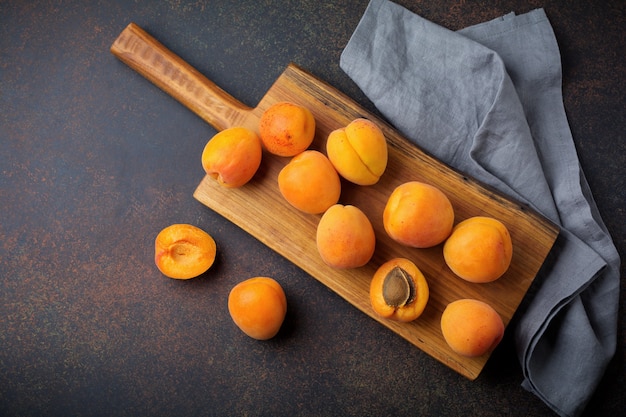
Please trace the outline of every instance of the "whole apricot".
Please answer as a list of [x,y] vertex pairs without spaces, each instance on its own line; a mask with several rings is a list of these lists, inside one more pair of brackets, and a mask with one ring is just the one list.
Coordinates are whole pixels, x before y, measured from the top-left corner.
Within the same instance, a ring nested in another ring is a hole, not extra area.
[[316,150],[307,150],[292,158],[290,162],[282,168],[278,176],[278,183],[279,189],[284,198],[293,206],[306,213],[317,214],[324,212],[330,207],[338,202],[341,191],[341,182],[335,169],[326,156]]
[[325,263],[331,267],[340,268],[355,268],[367,264],[373,255],[376,241],[375,234],[371,223],[367,216],[356,206],[336,204],[330,207],[323,215],[317,227],[316,242],[319,253]]
[[402,184],[395,188],[389,197],[383,212],[383,221],[384,229],[391,238],[404,245],[417,248],[425,248],[434,246],[444,241],[451,232],[454,220],[454,212],[451,202],[441,190],[431,185],[416,181],[411,181]]
[[216,180],[223,186],[231,188],[239,187],[245,184],[254,176],[260,165],[262,157],[262,147],[260,139],[256,133],[244,127],[232,127],[219,132],[208,141],[203,150],[201,158],[203,168],[207,174]]
[[480,356],[494,349],[502,340],[504,333],[504,324],[499,314],[488,303],[473,299],[461,299],[451,303],[445,308],[441,318],[441,328],[443,336],[450,348],[460,355],[468,357]]
[[344,128],[337,129],[329,134],[327,141],[327,155],[341,176],[357,185],[372,185],[376,183],[385,171],[388,159],[388,152],[386,139],[380,128],[370,120],[360,118],[354,120]]
[[378,268],[373,277],[370,286],[370,300],[373,310],[382,317],[401,322],[408,322],[417,319],[424,310],[429,298],[429,288],[426,280],[420,269],[411,261],[405,258],[396,258],[386,262]]
[[198,227],[188,224],[173,224],[160,231],[155,240],[155,263],[157,267],[165,276],[176,279],[189,279],[200,275],[206,271],[213,265],[216,255],[216,245],[214,239],[207,233]]
[[512,243],[510,235],[505,225],[494,218],[478,216],[470,218],[461,222],[454,227],[451,234],[444,244],[443,253],[446,264],[457,276],[468,281],[476,283],[484,283],[491,282],[501,277],[509,268],[512,257]]
[[274,279],[267,277],[254,277],[241,282],[231,289],[228,299],[228,307],[231,317],[236,325],[249,337],[259,340],[266,340],[275,336],[282,325],[287,311],[287,302],[285,293],[280,284]]
[[288,102],[279,102],[271,106],[263,112],[259,122],[259,131],[261,140],[266,149],[271,153],[280,156],[294,156],[306,150],[311,144],[315,135],[315,120],[310,110],[303,106]]

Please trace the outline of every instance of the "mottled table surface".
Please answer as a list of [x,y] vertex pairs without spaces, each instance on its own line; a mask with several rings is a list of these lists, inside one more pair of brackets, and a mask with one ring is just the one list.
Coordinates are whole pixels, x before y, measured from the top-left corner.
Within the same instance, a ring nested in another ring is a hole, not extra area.
[[[0,416],[382,415],[545,416],[551,413],[541,401],[521,388],[522,374],[509,332],[476,381],[466,380],[351,306],[323,285],[191,197],[203,174],[199,154],[215,130],[112,56],[108,47],[130,21],[137,23],[246,105],[255,105],[290,61],[294,62],[374,111],[373,106],[339,67],[339,56],[367,6],[367,1],[136,1],[64,2],[7,0],[0,2],[0,378]],[[580,160],[600,211],[623,259],[626,254],[626,167],[624,65],[626,7],[622,1],[491,1],[476,2],[454,1],[398,1],[413,12],[453,30],[503,15],[543,6],[552,23],[562,53],[564,101]],[[279,336],[267,342],[253,341],[233,326],[225,304],[233,284],[256,275],[273,276],[284,285],[290,308]],[[187,282],[162,277],[153,262],[154,238],[163,227],[173,223],[192,223],[210,232],[218,243],[217,263],[207,274]],[[619,322],[618,351],[585,415],[614,416],[626,409],[624,319]],[[624,312],[623,285],[620,313]]]

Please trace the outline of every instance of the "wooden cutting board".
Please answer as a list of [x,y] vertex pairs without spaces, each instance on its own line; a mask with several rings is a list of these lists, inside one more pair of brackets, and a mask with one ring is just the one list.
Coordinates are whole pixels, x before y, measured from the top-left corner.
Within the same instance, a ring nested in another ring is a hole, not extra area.
[[[364,187],[343,182],[340,203],[356,205],[365,212],[373,224],[377,238],[376,253],[367,266],[350,270],[337,270],[325,265],[318,254],[315,242],[316,226],[321,216],[302,213],[291,207],[282,197],[277,186],[277,174],[290,159],[264,153],[261,167],[252,181],[239,189],[224,189],[208,176],[201,180],[194,194],[196,199],[234,223],[326,285],[354,306],[436,359],[473,381],[478,376],[490,355],[467,359],[452,352],[444,341],[440,329],[440,318],[445,305],[459,298],[476,298],[487,302],[499,312],[506,326],[510,321],[550,250],[558,234],[558,228],[537,213],[484,186],[426,154],[374,115],[362,108],[347,96],[292,64],[287,67],[256,107],[251,108],[236,100],[174,54],[132,22],[117,38],[111,48],[113,54],[175,98],[219,131],[232,126],[245,126],[256,131],[259,118],[268,107],[279,101],[288,101],[306,106],[316,118],[316,136],[311,148],[325,152],[325,141],[330,131],[346,125],[355,118],[364,117],[376,122],[384,132],[389,144],[389,160],[386,172],[377,185]],[[455,222],[477,215],[491,216],[500,220],[508,227],[513,241],[514,252],[510,269],[499,280],[488,284],[470,284],[456,277],[444,263],[441,245],[428,249],[405,248],[388,238],[382,224],[382,212],[388,196],[396,186],[411,179],[436,185],[447,194],[455,209]],[[371,308],[369,301],[369,282],[377,267],[393,257],[406,257],[413,260],[426,275],[430,289],[430,300],[422,316],[412,323],[398,323],[378,317]]]

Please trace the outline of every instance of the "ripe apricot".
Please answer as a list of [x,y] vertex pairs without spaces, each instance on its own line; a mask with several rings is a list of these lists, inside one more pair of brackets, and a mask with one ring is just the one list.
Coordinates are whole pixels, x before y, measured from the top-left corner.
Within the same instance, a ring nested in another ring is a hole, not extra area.
[[445,194],[439,189],[431,185],[416,181],[411,181],[399,185],[390,195],[383,212],[383,222],[384,228],[390,237],[401,244],[417,248],[425,248],[434,246],[444,241],[451,232],[454,220],[454,211],[451,203]]
[[441,318],[441,328],[444,338],[451,349],[460,355],[468,357],[480,356],[494,349],[503,338],[504,330],[504,324],[499,314],[488,303],[473,299],[460,299],[449,304],[445,309]]
[[375,234],[371,223],[366,215],[356,206],[336,204],[330,207],[323,215],[317,227],[316,242],[318,250],[323,260],[327,265],[337,268],[355,268],[367,264],[373,255],[376,241]]
[[276,336],[284,320],[287,309],[286,296],[280,284],[272,278],[266,277],[254,277],[241,282],[231,289],[228,299],[228,307],[231,317],[236,325],[249,337],[259,340],[266,340]]
[[456,275],[468,281],[476,283],[484,283],[494,281],[503,275],[509,268],[512,257],[512,243],[510,235],[505,225],[493,218],[480,216],[466,219],[455,226],[450,236],[444,244],[443,251],[445,262]]
[[306,150],[311,144],[314,138],[315,132],[315,119],[311,112],[305,107],[288,102],[279,102],[269,107],[262,115],[259,122],[259,131],[261,140],[266,149],[273,154],[281,156],[294,156]]
[[378,268],[373,277],[370,286],[370,300],[373,310],[382,317],[401,322],[408,322],[417,319],[424,310],[429,298],[429,289],[426,279],[418,267],[411,261],[405,258],[396,258],[386,262]]
[[314,214],[322,213],[338,202],[341,191],[341,182],[335,169],[325,155],[315,150],[307,150],[297,155],[279,172],[278,179],[279,190],[283,196],[291,205],[304,212]]
[[371,121],[363,118],[354,120],[344,128],[337,129],[329,134],[327,141],[327,155],[341,176],[357,185],[372,185],[378,182],[386,168],[388,157],[387,143],[384,135],[379,127]]
[[206,173],[225,187],[233,188],[242,186],[252,178],[260,166],[262,155],[262,147],[260,139],[256,133],[244,127],[232,127],[219,132],[208,141],[203,150],[201,158],[203,167]]
[[188,224],[173,224],[160,231],[155,240],[155,264],[162,273],[168,277],[176,279],[189,279],[198,276],[206,271],[213,265],[216,255],[216,245],[214,239],[207,233],[198,227]]

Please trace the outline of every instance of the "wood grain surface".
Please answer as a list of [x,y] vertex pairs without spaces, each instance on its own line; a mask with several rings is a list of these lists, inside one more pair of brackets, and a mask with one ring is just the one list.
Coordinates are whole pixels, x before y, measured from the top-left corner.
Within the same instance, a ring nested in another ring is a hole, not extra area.
[[[293,64],[287,67],[255,108],[245,106],[202,75],[132,22],[120,35],[111,47],[111,53],[178,100],[218,130],[234,126],[245,126],[256,130],[260,115],[271,105],[280,101],[288,101],[309,107],[316,120],[316,136],[311,148],[324,152],[326,138],[331,131],[346,125],[355,118],[364,117],[376,122],[384,132],[389,146],[389,160],[386,172],[376,185],[363,187],[343,181],[340,203],[354,205],[362,209],[372,222],[377,236],[376,252],[372,260],[364,267],[348,270],[333,269],[324,264],[315,247],[315,232],[320,216],[302,213],[291,207],[281,196],[277,184],[277,174],[290,159],[264,153],[261,167],[251,182],[238,189],[226,189],[207,176],[202,179],[194,194],[195,198],[237,225],[326,285],[354,306],[425,352],[469,379],[476,379],[489,357],[466,358],[452,352],[443,339],[439,325],[441,313],[447,304],[459,298],[475,298],[488,302],[500,313],[506,326],[510,321],[550,250],[558,234],[558,228],[540,215],[429,156],[395,131],[392,127],[362,108],[347,96]],[[450,198],[455,210],[455,223],[476,215],[492,216],[503,222],[510,231],[514,248],[511,266],[503,277],[490,284],[471,284],[456,277],[444,263],[441,245],[428,249],[408,248],[395,243],[386,235],[382,223],[382,212],[387,199],[394,188],[405,181],[422,181],[437,186]],[[370,279],[377,267],[392,257],[406,257],[413,260],[425,274],[430,288],[430,300],[422,316],[412,323],[399,323],[379,318],[370,307],[368,294]]]

